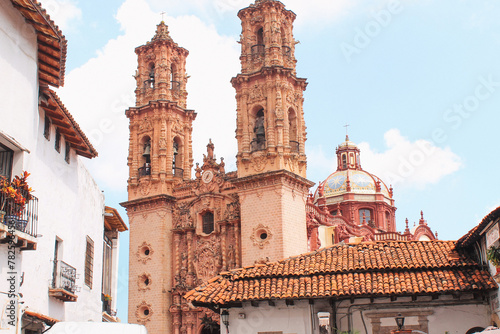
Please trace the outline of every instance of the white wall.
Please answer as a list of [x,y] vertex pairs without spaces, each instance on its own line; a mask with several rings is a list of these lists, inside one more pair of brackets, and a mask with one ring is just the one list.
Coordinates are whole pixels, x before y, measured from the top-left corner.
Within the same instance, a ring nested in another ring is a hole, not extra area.
[[[229,332],[241,334],[254,334],[260,332],[264,332],[281,331],[288,334],[302,334],[311,333],[310,309],[307,301],[301,301],[297,302],[292,306],[287,306],[284,301],[277,301],[274,307],[268,305],[268,302],[260,302],[258,307],[252,307],[249,303],[245,303],[243,308],[235,308],[229,309],[230,316],[229,319]],[[221,324],[221,333],[227,334],[225,326]],[[245,314],[245,319],[240,319],[239,314]]]
[[[405,314],[430,313],[427,317],[429,329],[429,333],[435,334],[439,333],[446,334],[464,333],[469,329],[475,327],[487,327],[490,323],[489,307],[486,303],[476,304],[465,304],[472,301],[460,301],[448,295],[434,301],[430,296],[412,303],[410,298],[398,298],[394,303],[388,298],[376,300],[371,304],[369,299],[356,299],[353,305],[349,299],[337,304],[337,329],[343,331],[349,331],[348,321],[350,313],[352,318],[351,329],[352,333],[369,334],[373,332],[370,316],[375,313],[394,314],[401,312]],[[319,334],[318,312],[329,312],[333,314],[332,307],[327,300],[315,300],[313,307],[307,301],[295,301],[295,305],[287,306],[284,301],[275,301],[276,307],[269,306],[267,301],[260,301],[258,307],[253,307],[248,303],[244,303],[242,308],[229,308],[229,333],[254,334],[260,332],[283,332],[283,334]],[[395,327],[395,315],[391,317],[385,316],[380,319],[382,327],[388,326]],[[417,316],[406,316],[405,325],[419,325]],[[227,333],[222,324],[221,333]],[[238,315],[244,314],[245,320]],[[461,296],[466,299],[472,296]],[[334,327],[333,320],[330,326]]]
[[0,1],[0,92],[1,96],[0,103],[0,130],[9,134],[25,147],[32,149],[35,143],[34,138],[38,125],[38,117],[34,117],[34,112],[37,108],[38,99],[37,58],[37,41],[34,29],[26,23],[19,11],[14,8],[10,1]]
[[[24,283],[20,290],[23,295],[24,305],[32,310],[60,320],[77,321],[101,321],[101,312],[102,248],[104,197],[78,156],[72,149],[69,164],[64,161],[65,143],[62,139],[60,154],[54,149],[55,137],[55,127],[51,128],[50,141],[43,137],[44,119],[44,112],[38,109],[37,45],[35,32],[9,1],[0,1],[0,130],[13,138],[30,152],[16,151],[15,160],[19,162],[12,174],[19,174],[23,169],[31,173],[28,181],[39,201],[38,212],[38,228],[37,249],[33,251],[23,251],[19,256],[24,274]],[[77,269],[78,278],[76,283],[80,288],[77,302],[63,302],[48,296],[48,288],[52,280],[54,249],[56,236],[62,240],[62,256],[59,258]],[[89,289],[84,282],[84,272],[86,241],[87,234],[94,242],[93,288]],[[1,262],[0,292],[5,282],[4,275],[4,262],[6,251],[5,246],[0,246]]]

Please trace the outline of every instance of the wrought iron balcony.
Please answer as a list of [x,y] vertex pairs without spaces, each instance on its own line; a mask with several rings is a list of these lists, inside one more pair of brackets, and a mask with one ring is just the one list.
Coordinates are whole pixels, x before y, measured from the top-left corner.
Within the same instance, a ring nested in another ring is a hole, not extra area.
[[183,178],[184,172],[184,170],[182,168],[174,167],[172,168],[172,172],[175,178],[176,177]]
[[253,139],[250,144],[251,150],[251,152],[263,150],[265,150],[266,146],[266,140],[261,140]]
[[180,82],[176,81],[171,81],[171,87],[172,91],[176,91],[176,92],[180,91]]
[[144,176],[151,175],[151,166],[142,166],[144,167],[140,167],[138,170],[139,177]]
[[291,57],[291,48],[287,46],[282,45],[284,46],[282,46],[283,56],[289,58]]
[[76,269],[63,261],[59,260],[55,261],[54,268],[53,276],[52,285],[49,289],[49,296],[51,296],[64,301],[68,301],[73,302],[77,300],[76,291]]
[[251,51],[252,57],[264,57],[265,53],[265,45],[261,44],[256,44],[251,47]]
[[117,312],[112,309],[111,306],[111,300],[106,300],[104,296],[102,299],[102,311],[113,317],[115,317]]
[[289,141],[290,145],[292,154],[293,153],[299,153],[299,143],[298,141],[294,141],[291,140]]
[[0,194],[0,202],[5,204],[3,208],[0,212],[0,243],[8,242],[13,239],[15,244],[22,250],[32,250],[36,249],[36,241],[38,221],[38,199],[34,195],[26,204],[22,210],[17,206],[8,201],[6,202],[3,194]]

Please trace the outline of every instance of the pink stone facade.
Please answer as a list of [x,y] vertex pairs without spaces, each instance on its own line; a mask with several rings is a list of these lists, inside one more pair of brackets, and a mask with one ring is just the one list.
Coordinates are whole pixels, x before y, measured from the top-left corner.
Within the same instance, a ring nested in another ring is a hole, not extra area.
[[[308,192],[314,183],[306,179],[306,156],[305,152],[306,130],[303,107],[303,93],[307,84],[305,79],[296,77],[295,41],[293,34],[294,13],[285,9],[281,2],[273,0],[258,0],[238,13],[242,22],[241,45],[241,73],[231,80],[236,91],[237,111],[236,139],[238,144],[237,171],[226,171],[224,159],[215,160],[215,144],[209,141],[203,161],[195,164],[192,154],[192,125],[197,113],[186,108],[187,97],[185,64],[188,51],[177,45],[169,35],[167,26],[161,21],[152,40],[136,49],[138,57],[136,105],[125,112],[130,122],[128,200],[122,204],[127,210],[130,222],[129,305],[129,322],[145,324],[150,333],[203,334],[219,323],[219,315],[210,310],[194,306],[183,298],[185,293],[221,272],[258,263],[278,260],[322,247],[320,232],[329,228],[335,242],[344,241],[355,235],[370,239],[388,232],[402,238],[395,230],[394,216],[395,210],[392,193],[379,179],[373,179],[371,194],[352,191],[355,182],[362,184],[361,180],[346,180],[341,196],[324,196],[326,180],[314,196]],[[343,169],[348,173],[361,173],[360,165],[356,163],[357,148],[347,146],[347,151],[354,153],[352,165]],[[371,210],[369,219],[358,216],[361,209]],[[343,211],[344,215],[332,215],[334,210]]]

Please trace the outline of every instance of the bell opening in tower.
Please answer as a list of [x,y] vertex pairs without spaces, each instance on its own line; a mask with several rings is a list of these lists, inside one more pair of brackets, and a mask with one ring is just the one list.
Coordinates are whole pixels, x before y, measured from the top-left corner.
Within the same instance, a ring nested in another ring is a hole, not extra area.
[[144,81],[144,87],[147,88],[154,88],[155,86],[155,66],[152,62],[149,66],[149,72],[148,70],[149,76],[148,74],[148,79]]
[[264,38],[263,35],[264,35],[262,26],[256,32],[256,40],[257,44],[256,44],[251,47],[252,56],[255,57],[263,57],[265,52]]
[[181,142],[179,137],[175,137],[173,141],[173,146],[172,167],[172,173],[174,177],[178,177],[182,178],[183,177],[184,169],[182,168],[183,162],[182,145],[179,143]]
[[292,154],[293,153],[299,153],[299,146],[297,130],[297,119],[296,114],[293,108],[290,108],[288,112],[289,132],[289,141]]
[[142,162],[141,166],[138,171],[139,172],[139,176],[142,176],[151,175],[151,138],[148,136],[146,136],[142,138],[141,143],[142,150],[140,160]]
[[180,82],[178,79],[178,77],[177,68],[175,64],[172,64],[171,67],[170,76],[171,86],[171,90],[175,92],[179,91],[180,89]]
[[254,134],[254,137],[251,143],[252,152],[265,149],[266,136],[265,132],[264,117],[264,109],[262,108],[257,111],[257,112],[255,116],[255,121],[253,130]]

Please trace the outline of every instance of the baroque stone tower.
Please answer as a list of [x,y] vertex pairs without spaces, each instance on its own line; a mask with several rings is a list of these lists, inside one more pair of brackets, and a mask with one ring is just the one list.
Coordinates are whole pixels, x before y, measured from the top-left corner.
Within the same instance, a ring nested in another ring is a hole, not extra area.
[[237,187],[241,205],[242,235],[242,265],[253,265],[256,259],[266,260],[276,260],[307,251],[307,237],[305,219],[305,203],[309,188],[314,184],[306,179],[306,157],[305,153],[306,129],[303,112],[303,92],[307,86],[306,79],[296,77],[295,41],[293,35],[293,23],[296,15],[291,11],[287,10],[281,2],[273,0],[259,0],[237,13],[242,22],[241,45],[241,73],[230,81],[236,90],[237,108],[237,122],[236,137],[238,144],[237,162],[238,170],[238,179],[233,182]]
[[196,116],[194,111],[186,109],[186,86],[187,78],[185,67],[188,51],[178,46],[171,38],[165,23],[161,22],[157,27],[157,31],[151,41],[135,50],[138,57],[138,68],[136,72],[136,106],[126,110],[130,131],[128,164],[129,168],[128,191],[128,201],[122,204],[127,210],[130,226],[129,302],[129,323],[146,323],[151,333],[170,333],[172,320],[169,310],[171,296],[167,293],[172,289],[172,274],[173,260],[170,255],[172,247],[173,209],[175,202],[173,195],[173,188],[184,180],[190,180],[193,163],[191,137],[192,123]]

